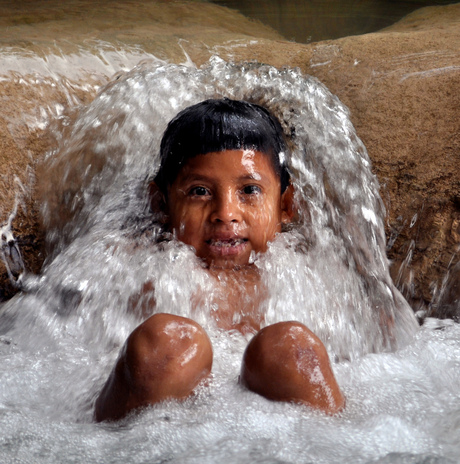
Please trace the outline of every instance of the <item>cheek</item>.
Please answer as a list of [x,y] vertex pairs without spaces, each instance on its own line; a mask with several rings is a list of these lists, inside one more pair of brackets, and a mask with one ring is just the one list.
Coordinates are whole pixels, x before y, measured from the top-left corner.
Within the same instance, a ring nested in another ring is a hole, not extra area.
[[188,244],[192,244],[196,236],[200,235],[205,216],[204,212],[200,209],[182,208],[175,211],[171,224],[174,231],[177,235],[178,239]]
[[281,220],[281,213],[280,209],[279,204],[273,202],[269,202],[262,207],[260,211],[260,221],[267,229],[267,231],[272,230],[276,231]]
[[250,214],[250,221],[254,230],[257,234],[260,245],[266,248],[266,242],[271,241],[274,237],[276,233],[281,231],[281,215],[280,208],[276,205],[271,203],[263,205],[263,206]]

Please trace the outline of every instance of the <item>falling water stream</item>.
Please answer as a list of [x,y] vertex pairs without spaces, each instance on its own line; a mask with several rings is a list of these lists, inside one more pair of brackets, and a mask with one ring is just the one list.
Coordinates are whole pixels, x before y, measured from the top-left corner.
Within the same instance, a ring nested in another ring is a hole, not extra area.
[[[230,462],[247,463],[321,463],[344,462],[369,463],[455,463],[460,453],[460,325],[428,318],[420,330],[411,310],[390,279],[385,251],[384,214],[377,178],[372,174],[369,158],[350,121],[347,109],[318,80],[291,69],[278,69],[258,63],[234,65],[215,57],[199,69],[185,57],[183,65],[169,64],[149,55],[142,64],[132,65],[133,50],[100,60],[92,55],[93,73],[127,68],[99,90],[93,102],[68,115],[58,107],[38,116],[34,123],[46,125],[56,118],[56,148],[47,154],[38,182],[50,253],[41,275],[23,275],[22,292],[0,307],[0,459],[5,462],[198,463]],[[291,155],[288,161],[294,183],[299,214],[294,224],[276,238],[265,254],[253,257],[270,295],[264,307],[266,323],[295,319],[307,324],[326,344],[338,382],[347,398],[347,407],[333,418],[303,406],[271,402],[244,389],[237,383],[242,355],[249,337],[216,329],[212,315],[214,286],[190,248],[174,240],[159,242],[160,229],[154,212],[149,211],[147,188],[158,167],[159,142],[169,120],[182,109],[203,99],[223,97],[243,99],[266,106],[279,118],[290,141]],[[215,354],[211,383],[185,402],[164,402],[118,423],[93,423],[93,404],[114,363],[124,340],[146,315],[127,312],[128,300],[149,280],[154,281],[157,309],[197,319],[209,332]],[[198,290],[204,296],[196,309],[189,303]],[[385,331],[378,322],[394,318],[394,327]],[[62,74],[54,76],[61,86],[68,85]]]

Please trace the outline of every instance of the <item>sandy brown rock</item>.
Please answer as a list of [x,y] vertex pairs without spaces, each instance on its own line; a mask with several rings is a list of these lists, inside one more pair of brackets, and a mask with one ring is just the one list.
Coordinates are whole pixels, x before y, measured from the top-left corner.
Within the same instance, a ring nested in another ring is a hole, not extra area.
[[[272,31],[252,22],[242,23],[242,17],[225,9],[216,11],[216,21],[204,27],[204,4],[190,8],[177,1],[174,8],[185,8],[187,15],[170,17],[168,12],[164,13],[165,28],[158,22],[152,25],[145,21],[134,30],[127,24],[121,29],[100,26],[100,30],[91,32],[96,38],[110,41],[114,38],[129,45],[140,44],[148,52],[178,62],[185,60],[177,38],[186,37],[189,41],[180,44],[196,64],[204,64],[213,53],[231,60],[255,60],[278,66],[298,66],[306,73],[314,75],[329,87],[350,109],[352,121],[366,146],[381,184],[381,192],[388,211],[387,231],[393,278],[415,309],[431,307],[440,313],[439,302],[450,304],[439,291],[447,271],[459,261],[458,248],[460,244],[460,179],[458,167],[460,163],[459,111],[460,107],[460,4],[419,10],[395,25],[377,33],[303,45],[283,40]],[[0,83],[0,96],[6,105],[0,116],[0,138],[2,162],[1,222],[7,217],[14,199],[14,174],[19,175],[24,184],[33,185],[27,181],[26,167],[31,166],[33,174],[35,163],[52,143],[39,127],[33,129],[17,117],[18,106],[24,114],[33,114],[53,100],[68,106],[69,101],[64,93],[46,86],[35,88],[21,84],[18,79],[10,89],[5,82]],[[29,208],[24,215],[22,211],[14,223],[18,238],[30,236],[31,249],[22,248],[28,267],[36,272],[42,259],[39,254],[41,233],[37,230],[32,203],[27,203]],[[36,25],[35,33],[25,39],[26,27],[19,25],[12,35],[0,37],[1,42],[12,41],[17,47],[21,42],[36,52],[37,42],[44,51],[45,31],[49,30],[50,23]],[[70,40],[77,40],[81,20],[70,27],[59,17],[52,24],[53,30]],[[80,89],[79,101],[86,101],[93,96]],[[185,24],[185,16],[192,19],[192,27]]]
[[[16,77],[0,83],[0,100],[2,104],[0,118],[0,227],[4,226],[15,210],[15,203],[17,203],[17,212],[12,223],[12,232],[21,252],[26,271],[39,273],[45,257],[44,248],[44,232],[40,227],[38,219],[38,205],[34,198],[35,175],[37,164],[42,160],[45,153],[53,148],[56,142],[48,129],[48,124],[52,116],[46,108],[57,104],[64,108],[68,103],[66,92],[54,86],[52,82],[33,85],[33,81]],[[18,289],[11,281],[8,275],[6,264],[0,259],[0,301],[11,297]],[[77,91],[73,97],[82,103],[90,101],[95,94]]]
[[392,27],[376,33],[305,45],[281,42],[275,44],[262,42],[237,51],[242,59],[254,59],[279,66],[286,65],[299,67],[306,73],[316,76],[349,107],[356,130],[366,146],[381,184],[381,193],[387,209],[387,233],[393,278],[414,309],[428,309],[432,301],[436,304],[431,308],[436,314],[440,288],[448,270],[459,261],[460,233],[460,31],[460,5],[425,8],[417,11]]
[[[342,49],[341,59],[333,59],[328,68],[314,73],[349,106],[354,124],[368,151],[382,186],[382,195],[388,210],[389,257],[393,260],[392,273],[397,284],[415,309],[424,308],[436,299],[447,270],[459,260],[460,178],[460,91],[460,4],[447,7],[426,9],[416,12],[404,21],[381,33],[339,40],[333,43]],[[356,66],[344,66],[345,59],[358,61]],[[335,71],[335,78],[328,78]]]

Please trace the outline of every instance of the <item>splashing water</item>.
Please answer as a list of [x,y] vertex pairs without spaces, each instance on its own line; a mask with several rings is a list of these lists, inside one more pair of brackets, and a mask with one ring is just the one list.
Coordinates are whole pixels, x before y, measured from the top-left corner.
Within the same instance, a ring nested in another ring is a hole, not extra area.
[[[446,462],[460,452],[455,438],[458,428],[459,326],[429,320],[419,333],[412,311],[392,283],[388,273],[382,217],[383,209],[367,154],[350,123],[346,108],[316,80],[291,69],[279,70],[258,64],[232,65],[214,57],[205,68],[148,62],[108,84],[80,114],[55,152],[49,154],[41,181],[43,212],[51,253],[42,275],[23,278],[25,292],[5,304],[0,315],[1,397],[2,450],[8,458],[31,462],[201,462],[426,462]],[[221,97],[242,99],[264,105],[279,118],[291,141],[292,156],[288,161],[296,190],[299,218],[290,231],[283,232],[255,262],[270,293],[265,309],[267,324],[292,318],[305,323],[322,339],[335,363],[334,370],[348,401],[344,414],[330,418],[300,406],[271,402],[245,390],[236,383],[242,355],[248,340],[239,333],[217,331],[210,316],[213,286],[190,248],[173,241],[156,244],[160,231],[148,209],[147,186],[157,170],[160,138],[169,120],[182,109],[204,99]],[[157,306],[161,311],[192,317],[204,325],[212,340],[215,356],[212,384],[184,403],[165,402],[119,425],[92,424],[92,404],[113,365],[120,347],[142,317],[126,311],[128,300],[148,280],[154,281]],[[197,288],[210,295],[195,312],[189,304]],[[394,326],[382,331],[380,320],[394,321]]]
[[[23,275],[25,268],[20,249],[12,230],[12,223],[17,213],[20,200],[20,196],[17,192],[16,194],[13,208],[5,224],[0,227],[0,258],[3,262],[6,268],[10,281],[15,287],[20,288]],[[17,177],[15,180],[17,185],[19,185],[21,189],[25,189]]]

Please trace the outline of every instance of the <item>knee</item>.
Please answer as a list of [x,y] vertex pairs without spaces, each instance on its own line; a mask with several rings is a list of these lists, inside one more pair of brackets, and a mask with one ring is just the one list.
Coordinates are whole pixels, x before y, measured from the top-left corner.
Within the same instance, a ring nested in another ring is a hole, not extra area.
[[301,402],[329,413],[334,413],[340,410],[344,404],[344,400],[332,371],[327,352],[322,342],[303,324],[296,322],[283,322],[263,328],[251,341],[244,354],[240,380],[247,388],[269,399],[285,401]]
[[211,342],[203,328],[193,320],[169,314],[160,313],[152,316],[132,332],[127,341],[124,354],[127,380],[134,390],[138,399],[142,402],[142,397],[146,396],[145,400],[151,403],[168,398],[184,398],[190,395],[191,391],[211,372],[213,356]]
[[210,374],[212,363],[212,348],[209,338],[201,326],[190,319],[166,314],[156,314],[148,319],[132,332],[124,346],[120,356],[108,379],[95,403],[95,417],[96,421],[109,420],[118,420],[133,410],[171,398],[182,399],[190,395],[199,383]]

